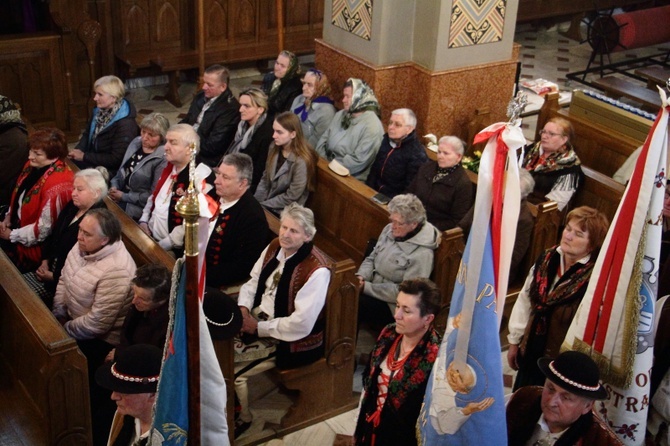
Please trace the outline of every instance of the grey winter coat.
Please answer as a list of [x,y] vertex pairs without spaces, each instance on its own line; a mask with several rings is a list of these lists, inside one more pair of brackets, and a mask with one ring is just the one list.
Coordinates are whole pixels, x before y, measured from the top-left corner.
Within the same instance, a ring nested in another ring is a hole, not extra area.
[[309,193],[308,189],[307,168],[306,164],[304,160],[296,157],[294,153],[289,153],[288,158],[277,172],[276,168],[278,157],[274,156],[270,161],[269,170],[272,174],[268,176],[268,169],[265,170],[254,195],[261,205],[274,213],[279,214],[285,206],[291,203],[296,202],[302,205],[306,202]]
[[134,170],[129,176],[127,180],[129,191],[125,193],[124,188],[126,181],[125,173],[123,168],[132,155],[141,147],[141,137],[136,137],[129,145],[124,156],[121,166],[116,175],[111,181],[111,186],[116,188],[124,192],[121,199],[122,207],[125,206],[125,212],[136,221],[140,218],[147,201],[157,183],[160,176],[167,163],[164,145],[159,146],[153,152],[142,159],[137,165]]
[[434,250],[439,246],[441,234],[432,224],[426,221],[420,231],[413,237],[407,240],[398,242],[393,237],[390,224],[383,229],[372,253],[364,259],[356,274],[363,277],[365,283],[362,292],[367,295],[386,302],[393,313],[395,312],[395,304],[400,284],[403,280],[420,277],[429,278],[433,268]]

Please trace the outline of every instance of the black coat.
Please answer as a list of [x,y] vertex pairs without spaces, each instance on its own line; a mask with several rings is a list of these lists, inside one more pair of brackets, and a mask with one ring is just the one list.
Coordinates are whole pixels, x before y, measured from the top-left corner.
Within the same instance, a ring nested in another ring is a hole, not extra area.
[[[230,90],[226,89],[205,113],[197,132],[200,137],[200,148],[197,161],[202,162],[214,168],[218,163],[234,138],[237,127],[240,120],[239,103]],[[203,92],[199,92],[193,100],[186,116],[180,123],[193,125],[196,121],[206,100]]]
[[246,148],[239,152],[249,155],[253,163],[253,175],[250,190],[252,194],[255,193],[256,188],[262,177],[265,170],[269,149],[273,141],[273,120],[271,116],[266,116],[265,120],[255,132]]
[[388,134],[384,135],[380,149],[376,157],[366,181],[366,184],[381,193],[391,198],[404,192],[410,185],[421,165],[428,161],[424,146],[419,141],[414,130],[396,147],[392,148]]
[[206,282],[207,286],[219,287],[234,284],[247,279],[253,266],[267,245],[270,231],[263,208],[248,189],[237,203],[225,211],[223,217],[228,217],[222,229],[222,237],[217,237],[218,221],[209,238],[205,259],[207,263],[206,276]]
[[10,204],[11,196],[19,175],[28,159],[28,155],[27,132],[25,126],[17,124],[0,127],[0,159],[2,159],[0,166],[0,206]]
[[75,164],[82,169],[87,168],[93,168],[97,166],[103,166],[108,170],[110,179],[114,177],[122,162],[126,151],[131,141],[139,135],[139,127],[136,122],[136,110],[134,105],[129,100],[123,99],[129,106],[128,115],[113,122],[99,132],[95,140],[90,142],[90,130],[93,117],[89,121],[84,131],[80,140],[75,148],[84,152],[84,156],[82,161],[75,161]]
[[437,171],[437,162],[431,160],[421,166],[407,192],[414,194],[420,199],[426,209],[428,221],[442,231],[456,227],[474,203],[475,195],[475,188],[461,164],[451,173],[434,184],[433,179]]
[[278,91],[274,96],[270,97],[270,92],[273,84],[276,78],[274,73],[270,72],[263,77],[262,90],[269,96],[268,107],[268,114],[271,118],[284,111],[289,111],[292,104],[295,98],[302,93],[302,83],[298,75],[288,80],[283,79]]

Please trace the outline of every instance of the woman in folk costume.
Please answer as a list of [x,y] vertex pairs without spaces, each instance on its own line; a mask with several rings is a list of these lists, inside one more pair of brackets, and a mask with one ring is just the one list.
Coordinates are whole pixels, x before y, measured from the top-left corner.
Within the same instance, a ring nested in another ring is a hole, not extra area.
[[365,181],[382,142],[384,130],[380,120],[380,108],[379,103],[372,89],[363,80],[351,78],[345,84],[343,91],[343,110],[336,113],[330,125],[317,144],[315,148],[318,154],[329,161],[336,160],[349,170],[350,174],[361,181]]
[[39,266],[42,258],[42,243],[49,235],[60,212],[70,200],[72,191],[73,173],[64,161],[68,152],[65,136],[62,131],[54,128],[45,128],[36,131],[29,136],[28,143],[30,149],[28,159],[15,185],[10,203],[10,208],[0,226],[0,245],[12,259],[22,273],[34,270]]
[[440,292],[429,279],[417,278],[404,281],[400,284],[395,315],[395,323],[388,325],[381,333],[371,354],[370,361],[363,375],[363,390],[358,418],[354,435],[356,445],[389,445],[394,444],[407,446],[416,445],[416,424],[429,377],[440,346],[440,336],[433,327],[434,318],[440,308]]
[[295,98],[300,94],[302,87],[300,79],[300,67],[298,59],[294,53],[285,50],[279,53],[275,62],[273,71],[265,75],[262,84],[262,89],[268,97],[268,107],[267,111],[271,118],[280,112],[289,111]]
[[291,111],[297,115],[300,119],[304,135],[307,140],[312,147],[316,147],[319,140],[330,124],[336,112],[331,94],[331,88],[327,76],[322,72],[314,68],[308,70],[303,79],[302,94],[295,98],[291,107]]
[[546,356],[555,358],[587,288],[598,253],[607,233],[609,222],[601,212],[586,206],[573,209],[567,216],[567,223],[563,231],[560,244],[545,251],[538,259],[529,273],[510,315],[508,340],[510,344],[508,352],[509,366],[518,371],[514,386],[514,390],[527,385],[544,385],[545,377],[537,365],[537,359]]
[[583,173],[580,166],[581,162],[570,141],[574,136],[574,131],[570,122],[562,118],[553,118],[547,122],[540,132],[541,140],[528,148],[523,160],[523,167],[531,173],[535,181],[535,188],[528,200],[534,203],[550,200],[555,201],[558,205],[559,210],[565,209],[570,200],[582,182]]

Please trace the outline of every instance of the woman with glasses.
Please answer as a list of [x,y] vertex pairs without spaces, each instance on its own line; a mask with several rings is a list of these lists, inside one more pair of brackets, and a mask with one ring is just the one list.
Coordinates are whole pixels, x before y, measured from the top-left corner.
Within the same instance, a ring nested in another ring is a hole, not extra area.
[[303,132],[306,139],[312,147],[316,147],[319,140],[330,124],[336,112],[331,94],[331,88],[326,74],[312,67],[305,75],[302,81],[302,94],[296,97],[291,107],[291,111],[297,115],[300,119]]
[[526,153],[523,160],[523,167],[530,172],[535,181],[535,188],[528,201],[537,203],[547,200],[555,201],[558,205],[559,210],[563,210],[567,205],[581,183],[583,174],[580,165],[581,163],[570,142],[574,135],[574,131],[570,122],[562,118],[551,118],[540,132],[541,139],[533,145],[526,149]]
[[0,245],[22,273],[33,271],[39,267],[42,259],[42,247],[45,240],[50,234],[59,214],[71,198],[74,174],[65,162],[68,152],[66,138],[61,130],[54,128],[43,128],[32,133],[28,138],[29,155],[28,159],[13,188],[9,209],[0,225]]
[[395,196],[388,204],[389,223],[382,231],[372,252],[365,258],[356,274],[359,284],[359,303],[358,320],[369,324],[375,329],[379,329],[388,324],[394,322],[395,307],[400,283],[404,280],[420,277],[428,278],[432,272],[434,253],[440,242],[440,232],[426,220],[426,212],[420,200],[413,194],[403,194]]

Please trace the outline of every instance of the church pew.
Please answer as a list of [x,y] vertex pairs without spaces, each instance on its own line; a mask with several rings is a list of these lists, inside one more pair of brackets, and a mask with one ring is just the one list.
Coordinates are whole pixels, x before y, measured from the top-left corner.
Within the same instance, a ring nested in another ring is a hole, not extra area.
[[575,150],[583,165],[611,177],[625,161],[644,141],[647,131],[644,126],[627,130],[626,135],[619,130],[624,130],[624,125],[617,125],[620,114],[614,106],[606,106],[608,115],[604,115],[584,109],[578,109],[571,104],[570,110],[561,109],[558,104],[559,97],[557,93],[549,93],[546,97],[538,118],[535,140],[539,140],[539,131],[543,129],[548,120],[555,117],[560,117],[569,121],[573,126],[575,137],[572,142]]
[[605,77],[594,79],[593,84],[607,93],[607,95],[616,99],[623,97],[630,99],[642,105],[642,107],[650,111],[656,112],[661,106],[661,100],[657,92],[627,80],[612,76],[605,76]]
[[0,383],[0,403],[4,409],[0,411],[0,443],[7,445],[92,445],[86,358],[79,351],[75,340],[68,335],[40,299],[28,286],[4,252],[0,251],[0,268],[3,272],[0,276]]
[[585,205],[592,207],[604,213],[611,223],[621,200],[625,187],[611,178],[599,172],[584,166],[582,168],[584,175],[584,183],[577,192],[573,200],[575,207]]

